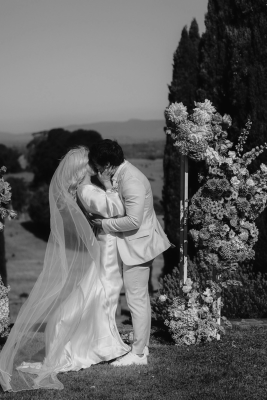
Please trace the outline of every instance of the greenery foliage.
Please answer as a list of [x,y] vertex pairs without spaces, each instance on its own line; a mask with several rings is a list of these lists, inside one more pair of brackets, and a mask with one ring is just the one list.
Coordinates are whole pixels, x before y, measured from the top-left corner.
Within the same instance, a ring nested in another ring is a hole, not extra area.
[[12,206],[16,211],[17,213],[21,213],[26,211],[28,205],[29,199],[30,194],[29,193],[28,185],[25,181],[24,179],[20,178],[13,177],[9,177],[8,176],[7,181],[10,185],[12,189]]
[[30,201],[28,209],[29,215],[33,222],[42,226],[49,228],[50,224],[49,198],[49,185],[45,184],[35,190],[30,199]]
[[61,159],[67,152],[71,148],[82,145],[90,148],[93,143],[102,139],[101,135],[98,132],[94,131],[79,130],[71,132],[59,128],[47,131],[36,133],[35,132],[33,140],[27,145],[27,156],[30,168],[34,175],[34,179],[32,185],[32,192],[28,209],[29,215],[32,221],[44,227],[49,228],[50,221],[48,192],[50,181]]
[[223,288],[222,296],[223,298],[223,310],[225,315],[229,318],[267,318],[267,274],[255,273],[252,266],[250,264],[240,265],[240,266],[234,274],[234,278],[242,284],[242,286],[232,286]]
[[0,165],[5,165],[9,173],[14,173],[19,172],[21,171],[21,167],[19,161],[18,161],[20,154],[18,150],[14,148],[10,148],[4,145],[5,144],[0,144]]
[[98,132],[94,131],[79,130],[72,132],[67,131],[61,128],[43,132],[35,133],[32,141],[27,145],[28,155],[27,155],[30,168],[34,174],[34,178],[33,185],[36,187],[45,184],[49,184],[52,177],[61,159],[70,148],[81,145],[86,146],[90,148],[93,143],[102,139],[100,134]]
[[160,140],[156,141],[150,141],[142,143],[124,144],[120,144],[123,150],[126,159],[147,159],[154,160],[159,158],[163,158],[165,142]]

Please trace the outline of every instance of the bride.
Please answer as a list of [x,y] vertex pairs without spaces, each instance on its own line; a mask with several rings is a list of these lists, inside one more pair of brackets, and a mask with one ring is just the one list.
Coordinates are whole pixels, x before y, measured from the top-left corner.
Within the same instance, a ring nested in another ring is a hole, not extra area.
[[91,176],[95,174],[88,163],[88,149],[81,147],[69,151],[61,161],[51,181],[49,193],[51,231],[46,250],[43,269],[27,300],[21,308],[7,341],[0,354],[0,382],[4,391],[16,391],[42,388],[63,389],[63,385],[57,378],[58,372],[75,371],[89,367],[93,364],[113,359],[127,353],[130,349],[121,339],[115,323],[115,313],[122,284],[122,278],[117,257],[116,237],[101,231],[94,234],[86,218],[87,213],[99,214],[106,217],[124,216],[124,207],[119,198],[118,193],[114,192],[109,179],[101,176],[106,191],[92,184]]

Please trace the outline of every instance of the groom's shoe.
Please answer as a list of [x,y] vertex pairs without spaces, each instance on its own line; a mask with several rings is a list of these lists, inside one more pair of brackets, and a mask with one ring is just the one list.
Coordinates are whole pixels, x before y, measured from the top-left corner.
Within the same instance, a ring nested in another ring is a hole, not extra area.
[[140,357],[137,355],[131,352],[129,352],[124,356],[120,358],[120,359],[113,362],[110,364],[116,367],[122,366],[137,365],[147,365],[147,357],[144,353],[144,355]]

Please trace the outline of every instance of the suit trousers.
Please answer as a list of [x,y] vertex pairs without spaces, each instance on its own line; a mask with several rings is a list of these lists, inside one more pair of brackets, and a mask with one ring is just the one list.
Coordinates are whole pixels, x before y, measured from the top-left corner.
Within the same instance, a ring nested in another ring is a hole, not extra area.
[[153,259],[143,264],[131,266],[127,266],[123,263],[123,276],[126,299],[131,314],[133,327],[134,337],[132,348],[132,352],[136,354],[143,354],[144,348],[149,345],[150,332],[151,326],[151,310],[148,286],[150,271],[153,261]]

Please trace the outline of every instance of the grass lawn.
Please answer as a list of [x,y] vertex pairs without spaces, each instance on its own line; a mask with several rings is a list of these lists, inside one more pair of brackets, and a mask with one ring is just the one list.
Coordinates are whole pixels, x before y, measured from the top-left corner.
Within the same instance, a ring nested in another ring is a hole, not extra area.
[[25,400],[38,399],[108,399],[119,399],[192,400],[220,399],[231,400],[262,400],[267,399],[267,327],[258,327],[244,330],[233,328],[221,341],[202,346],[181,348],[171,345],[166,345],[152,334],[152,340],[148,366],[115,368],[107,364],[102,364],[77,372],[71,372],[57,375],[65,387],[62,391],[43,390],[14,393],[6,393],[0,392],[0,398]]

